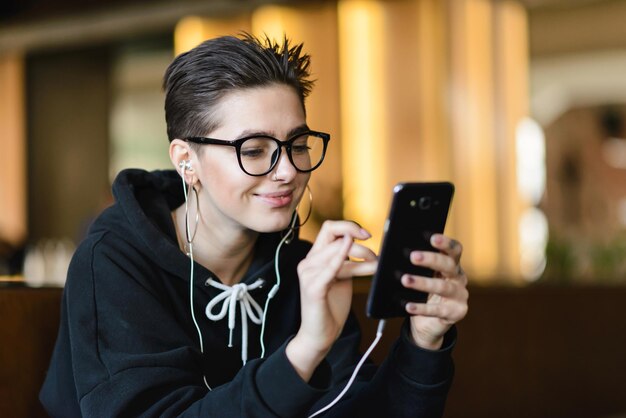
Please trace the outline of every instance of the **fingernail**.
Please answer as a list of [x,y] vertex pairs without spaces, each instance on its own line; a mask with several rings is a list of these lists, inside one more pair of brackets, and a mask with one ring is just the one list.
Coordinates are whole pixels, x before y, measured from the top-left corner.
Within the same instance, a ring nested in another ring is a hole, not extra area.
[[443,239],[441,235],[439,234],[433,234],[431,237],[431,243],[432,245],[436,245],[441,244]]
[[408,302],[405,307],[408,312],[412,312],[416,310],[417,306],[417,304],[416,303]]
[[415,279],[409,275],[408,274],[404,274],[406,275],[403,275],[402,280],[403,284],[408,285],[410,285],[414,283],[415,281]]
[[423,260],[424,258],[424,256],[422,252],[420,251],[413,251],[411,255],[414,262],[419,262]]
[[361,227],[360,232],[361,236],[365,237],[367,240],[367,238],[371,238],[371,234],[366,230],[362,228]]

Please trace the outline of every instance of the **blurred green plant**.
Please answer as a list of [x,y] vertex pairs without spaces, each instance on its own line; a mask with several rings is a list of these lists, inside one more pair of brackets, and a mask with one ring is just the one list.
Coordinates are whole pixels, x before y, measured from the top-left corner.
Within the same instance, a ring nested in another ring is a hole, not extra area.
[[595,281],[602,282],[611,282],[626,281],[624,275],[626,272],[626,235],[621,234],[615,237],[607,243],[603,243],[592,245],[589,250],[590,264],[590,272]]
[[555,237],[551,234],[546,246],[546,267],[541,278],[542,281],[547,280],[551,282],[568,283],[576,279],[578,262],[572,243],[566,240],[560,239]]
[[551,235],[546,247],[546,267],[540,281],[558,284],[572,284],[580,282],[599,284],[615,284],[622,283],[626,285],[626,233],[617,233],[608,240],[600,241],[586,241],[567,239]]

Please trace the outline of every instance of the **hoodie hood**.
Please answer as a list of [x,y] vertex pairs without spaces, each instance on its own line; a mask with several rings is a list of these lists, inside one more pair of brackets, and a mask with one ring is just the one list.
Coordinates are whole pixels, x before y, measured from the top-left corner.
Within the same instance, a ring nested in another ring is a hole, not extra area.
[[171,216],[171,211],[184,202],[180,179],[176,171],[172,170],[150,172],[139,169],[128,169],[120,172],[113,183],[112,192],[116,202],[103,212],[90,229],[89,234],[97,234],[103,231],[108,231],[139,250],[147,257],[162,268],[176,276],[184,278],[189,270],[187,258],[179,249],[176,240],[176,234]]

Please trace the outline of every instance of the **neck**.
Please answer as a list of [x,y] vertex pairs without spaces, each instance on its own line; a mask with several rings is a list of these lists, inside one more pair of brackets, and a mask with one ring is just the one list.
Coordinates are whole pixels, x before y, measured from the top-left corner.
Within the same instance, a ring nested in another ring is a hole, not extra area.
[[[223,284],[231,286],[241,281],[252,261],[254,254],[254,246],[259,234],[253,231],[240,228],[230,228],[226,226],[220,226],[212,228],[200,219],[193,242],[194,252],[194,260],[215,274]],[[185,235],[185,207],[183,205],[173,211],[172,214],[181,250],[184,251]]]

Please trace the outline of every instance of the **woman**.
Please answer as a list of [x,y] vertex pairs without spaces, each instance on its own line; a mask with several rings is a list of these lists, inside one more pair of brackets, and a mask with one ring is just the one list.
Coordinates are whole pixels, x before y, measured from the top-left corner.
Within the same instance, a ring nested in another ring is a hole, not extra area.
[[[165,106],[172,163],[177,170],[156,172],[129,169],[120,173],[112,188],[117,202],[100,216],[73,258],[67,280],[59,335],[41,398],[51,416],[151,416],[292,417],[307,416],[321,409],[341,391],[359,360],[359,329],[350,309],[353,276],[374,274],[377,256],[355,240],[366,240],[371,235],[352,221],[325,221],[313,245],[298,239],[296,208],[305,193],[311,172],[322,163],[329,135],[310,130],[306,123],[304,100],[313,84],[308,79],[309,58],[300,45],[292,47],[248,37],[217,37],[176,58],[165,73]],[[367,364],[343,399],[324,416],[441,416],[452,375],[451,348],[455,339],[453,326],[467,311],[467,280],[460,267],[461,245],[449,238],[438,234],[431,240],[440,253],[411,253],[412,263],[434,269],[442,279],[427,279],[405,275],[404,286],[432,293],[427,304],[407,304],[409,321],[381,368]]]

